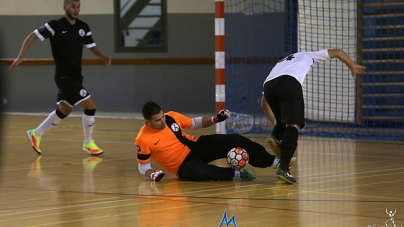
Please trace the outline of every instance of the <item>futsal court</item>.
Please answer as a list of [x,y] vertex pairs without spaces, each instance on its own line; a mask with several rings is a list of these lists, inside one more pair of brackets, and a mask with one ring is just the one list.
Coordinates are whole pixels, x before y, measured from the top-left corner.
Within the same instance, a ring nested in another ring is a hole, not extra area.
[[[133,141],[144,120],[132,118],[97,118],[93,136],[98,145],[105,150],[102,156],[91,156],[82,150],[82,133],[81,118],[69,117],[44,135],[41,145],[42,155],[38,156],[31,147],[25,133],[27,129],[35,128],[37,124],[43,120],[44,116],[12,115],[4,115],[2,141],[2,160],[0,174],[0,225],[9,227],[36,226],[142,226],[146,227],[163,226],[169,227],[178,226],[274,226],[299,226],[304,227],[327,226],[333,227],[350,226],[395,226],[404,226],[404,165],[403,142],[380,141],[301,136],[296,154],[297,162],[291,170],[298,181],[297,185],[287,185],[277,179],[273,168],[260,169],[251,167],[257,172],[257,179],[250,181],[236,179],[232,181],[212,182],[194,182],[179,180],[169,173],[159,182],[152,182],[137,171],[136,152]],[[249,138],[265,145],[266,134],[246,134]],[[210,134],[215,133],[215,127],[189,132],[195,135]],[[225,165],[224,159],[213,164]],[[154,169],[159,169],[157,165],[152,163]]]
[[[105,153],[100,156],[91,156],[82,150],[83,134],[81,117],[70,116],[44,135],[41,142],[42,155],[36,155],[27,138],[25,131],[37,127],[48,115],[7,114],[3,116],[0,150],[0,227],[37,227],[41,226],[62,227],[210,227],[214,226],[239,227],[346,227],[359,227],[404,226],[404,70],[402,58],[404,54],[404,4],[402,0],[359,0],[336,1],[301,0],[266,0],[260,1],[216,0],[209,3],[215,5],[215,11],[209,12],[214,17],[215,55],[200,53],[190,46],[208,48],[213,47],[188,37],[198,37],[197,33],[187,36],[183,26],[162,34],[172,40],[186,40],[181,47],[173,41],[168,42],[168,52],[149,55],[144,60],[137,57],[123,59],[121,54],[112,56],[117,71],[131,76],[126,80],[120,74],[115,87],[121,91],[140,91],[144,81],[170,81],[159,88],[160,94],[173,94],[166,100],[177,101],[172,97],[195,98],[183,88],[193,88],[192,84],[183,85],[199,76],[194,72],[205,71],[195,65],[210,65],[215,67],[215,78],[211,77],[212,72],[207,70],[202,80],[215,82],[215,109],[227,108],[236,114],[227,121],[227,132],[238,132],[265,146],[265,140],[271,128],[260,106],[263,82],[272,68],[279,60],[296,52],[338,48],[343,50],[357,63],[368,67],[363,74],[352,77],[349,68],[336,59],[313,66],[302,86],[304,94],[306,126],[301,132],[296,153],[297,161],[291,170],[298,183],[294,185],[287,185],[277,179],[273,168],[254,168],[258,178],[251,181],[242,180],[194,182],[179,180],[169,173],[159,182],[154,182],[138,173],[134,140],[144,121],[134,115],[127,116],[101,117],[98,110],[93,137]],[[6,87],[14,93],[10,99],[22,106],[37,103],[24,100],[18,102],[18,97],[28,97],[20,92],[39,87],[29,84],[33,80],[30,71],[11,78],[22,78],[18,88]],[[197,136],[217,133],[214,126],[189,133]],[[34,56],[30,65],[52,65],[51,61]],[[107,100],[120,95],[102,91],[99,100]],[[168,11],[169,24],[181,22],[170,14],[187,14]],[[93,67],[94,75],[105,75],[109,72]],[[84,65],[101,64],[89,59],[83,59]],[[44,95],[50,94],[43,84],[38,82]],[[182,86],[180,90],[169,86],[176,81]],[[195,91],[210,90],[199,83]],[[223,159],[212,163],[220,166],[227,165]],[[121,24],[132,24],[125,15]],[[124,90],[118,80],[125,81],[128,88]],[[111,37],[104,43],[117,44]],[[165,70],[166,65],[173,75],[165,74]],[[198,96],[205,98],[210,101],[210,94]],[[109,84],[93,86],[113,88]],[[121,109],[129,108],[125,100],[120,100],[125,104]],[[198,23],[204,32],[206,24]],[[120,111],[113,104],[109,109]],[[30,108],[26,106],[29,112],[41,107]],[[120,1],[126,3],[136,3],[140,1]],[[181,10],[187,6],[177,3]],[[48,68],[38,68],[40,73]],[[153,162],[154,170],[160,168]],[[135,94],[124,97],[140,97]],[[20,106],[10,105],[18,110]],[[98,15],[92,19],[99,21]]]

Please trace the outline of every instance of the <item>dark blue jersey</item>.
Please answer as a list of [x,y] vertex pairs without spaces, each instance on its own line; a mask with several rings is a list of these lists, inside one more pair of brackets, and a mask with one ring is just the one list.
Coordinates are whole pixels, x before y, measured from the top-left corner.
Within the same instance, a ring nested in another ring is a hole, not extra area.
[[42,41],[48,38],[50,39],[51,47],[56,67],[55,75],[56,79],[64,77],[69,77],[82,78],[81,71],[83,45],[89,48],[96,46],[96,45],[92,38],[92,34],[88,24],[80,20],[76,19],[76,23],[73,25],[69,23],[65,17],[56,20],[52,20],[46,23],[34,31],[38,38]]

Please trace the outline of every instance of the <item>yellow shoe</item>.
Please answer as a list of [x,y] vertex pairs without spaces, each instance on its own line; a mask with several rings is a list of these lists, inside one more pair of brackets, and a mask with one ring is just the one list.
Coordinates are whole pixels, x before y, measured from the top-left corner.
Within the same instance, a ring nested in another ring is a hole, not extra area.
[[41,154],[41,151],[39,147],[41,141],[41,137],[36,135],[35,132],[35,130],[29,130],[27,131],[26,131],[28,138],[29,139],[32,146],[35,151],[39,154]]
[[91,154],[92,155],[99,155],[103,153],[103,150],[98,147],[95,143],[93,139],[91,142],[87,143],[83,143],[83,150]]

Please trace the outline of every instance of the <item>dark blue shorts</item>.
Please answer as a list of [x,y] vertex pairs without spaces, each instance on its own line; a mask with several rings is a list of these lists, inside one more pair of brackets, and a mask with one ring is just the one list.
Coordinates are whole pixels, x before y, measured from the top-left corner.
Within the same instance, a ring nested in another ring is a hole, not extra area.
[[302,87],[298,80],[291,76],[287,75],[284,75],[269,81],[264,84],[264,95],[268,103],[276,118],[277,122],[281,122],[284,124],[295,124],[300,125],[301,129],[305,126],[304,111],[304,101]]

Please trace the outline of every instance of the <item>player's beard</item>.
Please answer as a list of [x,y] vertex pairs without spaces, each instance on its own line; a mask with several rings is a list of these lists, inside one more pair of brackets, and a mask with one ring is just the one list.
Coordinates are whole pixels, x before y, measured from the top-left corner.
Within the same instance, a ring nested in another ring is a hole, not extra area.
[[73,13],[72,13],[67,10],[66,11],[66,16],[70,19],[75,21],[76,20],[79,14],[77,14],[77,16],[74,16]]
[[166,126],[165,122],[163,125],[162,123],[159,129],[162,130],[166,127]]

